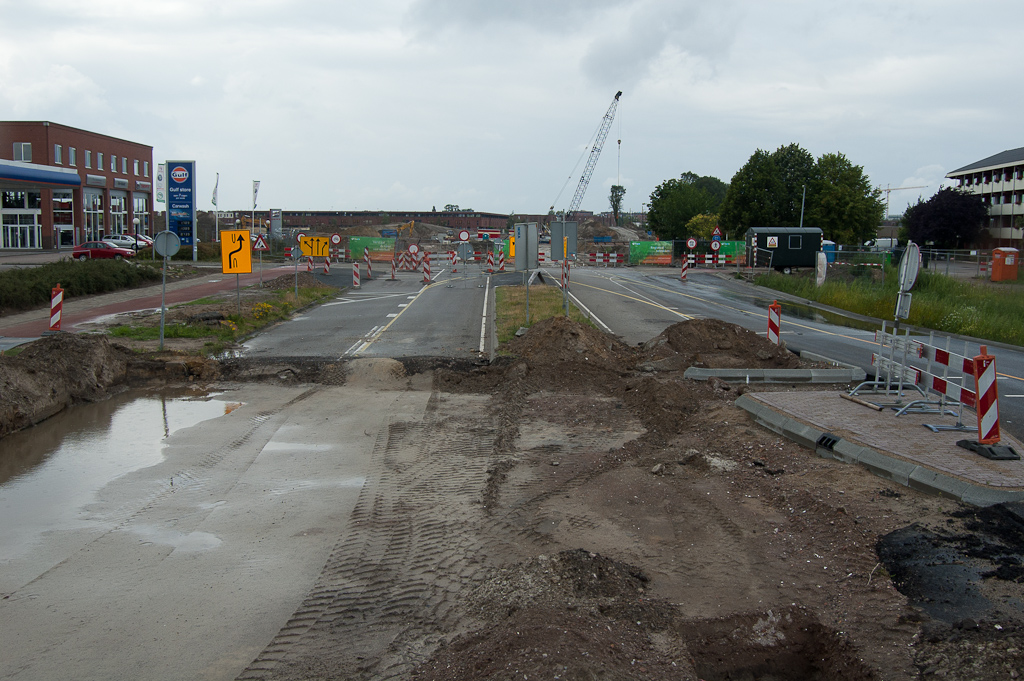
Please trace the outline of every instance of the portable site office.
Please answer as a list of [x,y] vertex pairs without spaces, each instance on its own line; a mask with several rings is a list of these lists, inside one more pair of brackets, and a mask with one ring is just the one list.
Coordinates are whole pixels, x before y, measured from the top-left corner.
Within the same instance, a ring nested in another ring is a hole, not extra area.
[[747,262],[760,267],[770,267],[782,271],[803,267],[814,267],[816,263],[816,253],[822,249],[822,229],[815,227],[750,227],[746,233]]

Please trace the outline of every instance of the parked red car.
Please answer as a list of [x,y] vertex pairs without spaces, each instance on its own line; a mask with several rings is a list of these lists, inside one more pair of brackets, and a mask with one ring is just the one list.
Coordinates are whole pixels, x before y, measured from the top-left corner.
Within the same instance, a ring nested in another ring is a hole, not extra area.
[[115,246],[109,243],[101,241],[94,241],[90,242],[86,242],[74,247],[72,254],[73,258],[83,261],[90,259],[101,258],[110,258],[117,259],[130,258],[135,256],[134,250]]

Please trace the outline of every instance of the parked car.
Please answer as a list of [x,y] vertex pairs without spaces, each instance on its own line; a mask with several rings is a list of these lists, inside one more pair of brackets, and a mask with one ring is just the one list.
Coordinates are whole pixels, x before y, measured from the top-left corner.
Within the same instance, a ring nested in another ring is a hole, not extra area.
[[73,258],[83,261],[90,259],[105,258],[121,259],[134,257],[136,252],[132,249],[119,247],[107,241],[93,241],[86,242],[74,247],[72,254]]
[[149,247],[153,245],[153,239],[148,236],[136,234],[134,238],[138,245],[138,248],[142,248]]
[[103,241],[114,245],[118,247],[130,249],[135,249],[137,242],[133,236],[126,234],[116,234],[114,235],[108,235],[103,237]]

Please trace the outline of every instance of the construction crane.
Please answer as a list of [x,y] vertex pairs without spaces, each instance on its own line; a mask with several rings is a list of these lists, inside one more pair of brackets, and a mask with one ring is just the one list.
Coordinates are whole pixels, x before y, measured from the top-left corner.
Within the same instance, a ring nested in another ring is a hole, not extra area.
[[616,113],[617,106],[622,93],[618,91],[603,118],[590,153],[586,166],[581,176],[580,181],[564,218],[565,221],[573,221],[581,203],[595,168]]
[[886,205],[885,218],[888,219],[889,215],[889,196],[891,192],[903,190],[926,188],[928,186],[904,186],[895,188],[891,188],[887,185],[884,189],[879,187],[880,191],[885,192],[886,198]]

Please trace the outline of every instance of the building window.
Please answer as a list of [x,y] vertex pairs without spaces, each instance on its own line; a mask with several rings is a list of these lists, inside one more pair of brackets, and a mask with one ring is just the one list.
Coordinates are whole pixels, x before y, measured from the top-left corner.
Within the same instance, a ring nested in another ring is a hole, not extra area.
[[144,160],[143,165],[143,176],[148,178],[149,176],[149,162]]
[[133,199],[133,208],[134,218],[139,221],[135,231],[139,234],[147,235],[150,231],[149,226],[149,222],[148,197],[143,195],[136,195]]
[[137,176],[139,175],[140,165],[138,160],[136,159],[137,160],[133,160],[133,173],[136,177]]
[[58,191],[54,190],[52,201],[53,225],[58,232],[59,246],[74,246],[74,229],[72,193],[67,191]]
[[92,153],[90,150],[85,150],[85,168],[91,169]]
[[62,164],[62,147],[58,144],[54,144],[54,164]]
[[123,196],[112,196],[110,199],[110,209],[111,224],[110,234],[122,234],[126,233],[127,211],[127,199]]
[[2,208],[6,209],[23,210],[26,208],[26,202],[27,196],[25,191],[4,191],[2,195]]
[[127,157],[122,157],[121,160],[121,173],[125,175],[127,175],[128,171],[127,166]]
[[117,159],[116,155],[111,155],[110,160],[110,173],[116,173],[117,169]]
[[31,143],[25,142],[16,142],[13,146],[13,161],[31,162],[32,158]]
[[102,152],[97,152],[97,163],[96,168],[99,170],[103,170],[103,161],[104,161]]
[[97,240],[102,238],[104,227],[103,198],[102,194],[96,194],[90,193],[85,195],[85,203],[84,212],[85,220],[83,237],[83,241]]
[[76,147],[69,147],[69,166],[76,166]]

